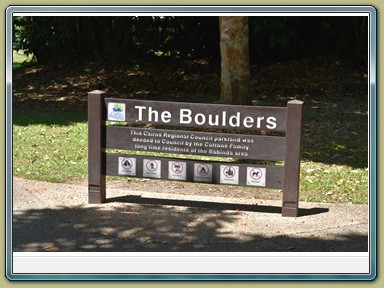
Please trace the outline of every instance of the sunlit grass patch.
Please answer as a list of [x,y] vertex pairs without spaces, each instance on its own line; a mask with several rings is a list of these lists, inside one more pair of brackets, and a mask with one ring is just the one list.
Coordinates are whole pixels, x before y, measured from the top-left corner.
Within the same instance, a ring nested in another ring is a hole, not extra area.
[[[88,149],[87,134],[87,122],[75,122],[64,125],[63,120],[63,116],[54,116],[49,116],[50,119],[46,122],[58,123],[62,124],[43,124],[36,120],[36,116],[31,116],[31,121],[30,125],[13,125],[13,171],[14,175],[31,179],[54,182],[64,182],[73,178],[84,178],[87,173],[87,153]],[[21,119],[15,122],[24,123]]]
[[303,161],[301,164],[300,198],[304,201],[313,202],[348,203],[359,204],[368,203],[368,168],[355,168],[345,165],[341,165],[320,163]]
[[23,50],[17,50],[19,51],[13,50],[13,66],[12,64],[13,69],[17,69],[21,67],[23,64],[24,63],[30,62],[33,60],[33,56],[32,54],[26,55]]

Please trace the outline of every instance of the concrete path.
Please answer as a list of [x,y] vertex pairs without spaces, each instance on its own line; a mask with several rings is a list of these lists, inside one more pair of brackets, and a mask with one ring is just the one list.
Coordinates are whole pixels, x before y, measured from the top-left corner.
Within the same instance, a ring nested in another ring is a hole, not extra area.
[[99,251],[137,252],[142,251],[162,252],[185,251],[214,252],[299,252],[361,252],[368,251],[368,205],[316,203],[300,203],[300,218],[286,218],[281,216],[281,201],[254,199],[244,199],[235,195],[223,197],[210,194],[205,185],[201,185],[201,191],[191,194],[172,191],[167,192],[141,191],[118,188],[111,188],[107,190],[108,203],[93,205],[87,204],[87,188],[84,182],[80,185],[48,183],[15,178],[13,182],[13,247],[15,252],[26,251],[66,251],[70,252]]

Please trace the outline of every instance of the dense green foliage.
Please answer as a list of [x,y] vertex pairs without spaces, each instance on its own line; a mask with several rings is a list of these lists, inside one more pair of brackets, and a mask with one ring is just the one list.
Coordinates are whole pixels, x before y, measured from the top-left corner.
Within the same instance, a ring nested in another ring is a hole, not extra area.
[[187,57],[218,54],[218,17],[15,17],[14,21],[15,27],[15,47],[34,54],[39,62],[72,60],[76,57],[80,60],[94,58],[107,58],[111,60],[118,57],[121,61],[122,55],[129,59],[133,59],[139,55],[148,54],[148,53],[160,56]]
[[[79,17],[14,17],[14,47],[32,53],[39,62],[63,62],[67,61],[96,59],[121,60],[122,54],[128,61],[148,54],[155,55],[181,58],[196,57],[203,57],[219,59],[219,24],[218,17],[207,16],[181,17],[123,17],[119,16],[107,17]],[[283,17],[250,17],[249,21],[250,33],[250,53],[251,61],[258,64],[262,64],[322,54],[331,54],[339,56],[350,57],[366,63],[367,39],[367,23],[365,17],[302,17],[297,16]]]
[[346,58],[351,57],[355,61],[367,62],[367,23],[364,17],[301,17],[286,17],[251,17],[250,22],[250,44],[251,58],[256,59],[256,63],[266,64],[265,62],[273,63],[273,62],[312,56],[315,55],[329,55]]

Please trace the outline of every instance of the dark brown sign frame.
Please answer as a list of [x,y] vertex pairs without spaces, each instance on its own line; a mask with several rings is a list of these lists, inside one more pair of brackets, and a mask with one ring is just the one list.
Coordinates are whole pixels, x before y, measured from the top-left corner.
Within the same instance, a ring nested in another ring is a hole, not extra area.
[[[155,178],[169,180],[169,164],[182,160],[187,171],[193,171],[196,164],[207,165],[212,169],[209,183],[231,185],[231,183],[221,181],[220,173],[223,169],[232,170],[223,166],[236,167],[237,181],[232,185],[247,186],[247,172],[256,167],[268,175],[262,188],[283,189],[282,216],[298,217],[298,207],[302,121],[302,101],[292,100],[287,103],[287,107],[266,107],[187,103],[152,101],[112,98],[107,98],[105,92],[96,90],[88,93],[88,195],[89,203],[102,203],[106,201],[106,175],[120,176],[117,165],[120,157],[135,158],[135,174],[126,177],[144,177],[144,160],[163,164],[159,167]],[[179,130],[152,129],[118,126],[110,126],[106,124],[109,119],[108,106],[117,103],[123,105],[125,110],[121,112],[122,122],[165,125],[186,128],[211,128],[237,130],[285,132],[283,136],[242,134],[214,133]],[[284,165],[260,165],[231,162],[220,162],[161,157],[153,157],[138,155],[106,153],[106,149],[113,149],[199,155],[207,155],[240,159],[267,160],[284,161]],[[187,172],[183,181],[196,182],[207,182],[196,180],[191,172]]]

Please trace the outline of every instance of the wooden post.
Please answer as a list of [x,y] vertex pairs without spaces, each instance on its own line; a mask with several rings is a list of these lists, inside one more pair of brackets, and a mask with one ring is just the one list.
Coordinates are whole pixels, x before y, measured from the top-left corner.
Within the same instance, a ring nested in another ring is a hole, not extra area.
[[286,148],[284,178],[282,213],[282,217],[298,217],[298,203],[299,189],[300,167],[301,136],[302,130],[302,112],[303,102],[298,100],[293,100],[288,102],[287,106],[286,123]]
[[101,203],[105,202],[106,198],[105,162],[106,163],[105,149],[106,127],[105,128],[106,109],[104,101],[105,96],[105,92],[96,90],[88,93],[88,201],[90,204]]

